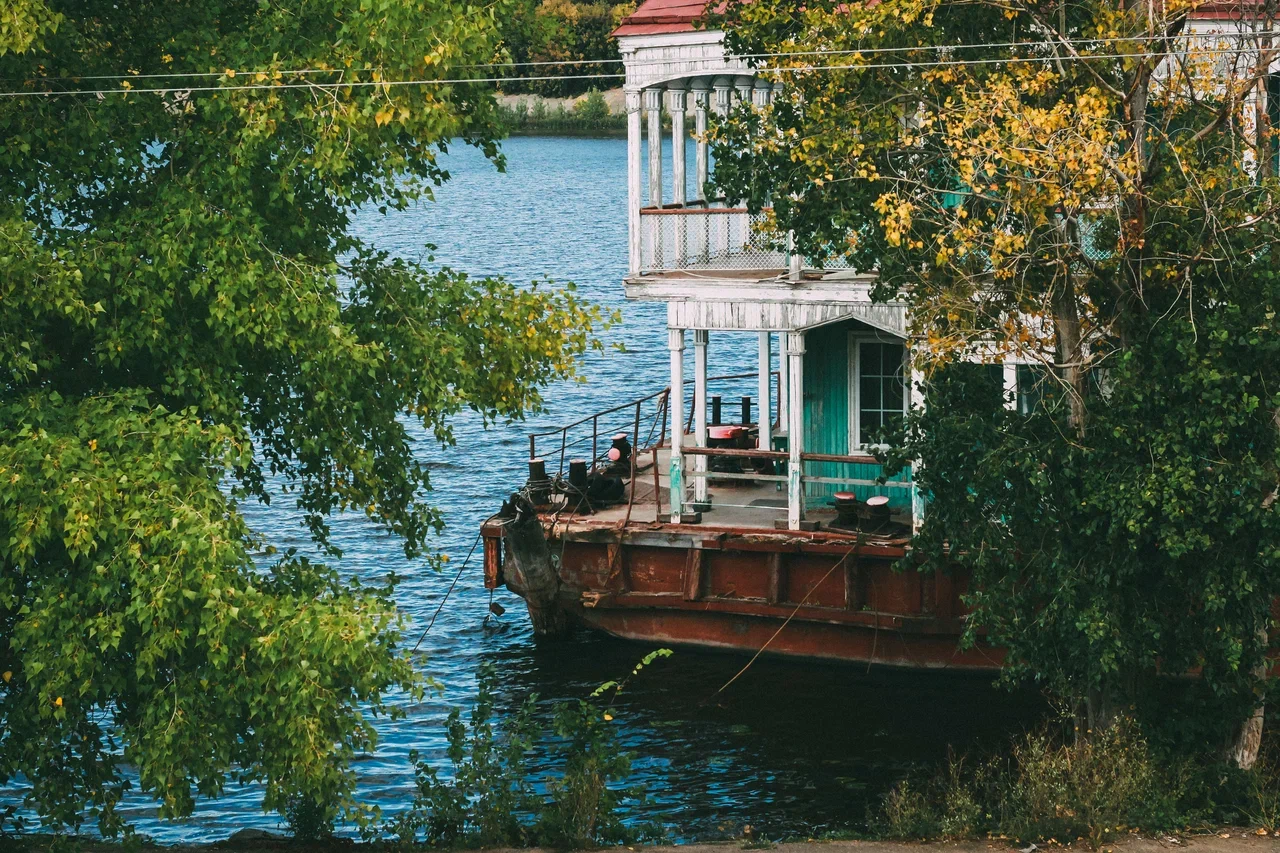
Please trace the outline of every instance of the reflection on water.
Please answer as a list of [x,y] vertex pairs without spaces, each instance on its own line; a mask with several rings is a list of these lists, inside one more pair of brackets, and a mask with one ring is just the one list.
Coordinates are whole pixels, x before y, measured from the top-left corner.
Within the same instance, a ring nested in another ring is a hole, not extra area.
[[[678,840],[724,836],[748,822],[771,838],[859,825],[872,801],[912,763],[937,760],[948,749],[997,739],[1034,719],[1035,701],[992,690],[982,678],[896,673],[863,667],[795,663],[762,658],[724,694],[713,695],[746,661],[743,656],[681,651],[630,682],[615,704],[616,725],[627,748],[636,752],[634,780],[650,790],[652,810],[645,819],[663,821]],[[549,390],[547,413],[531,418],[531,425],[554,425],[640,396],[667,384],[665,305],[623,302],[621,283],[626,261],[625,140],[518,138],[505,143],[509,169],[502,175],[469,148],[444,158],[452,177],[431,202],[401,213],[361,215],[358,234],[382,249],[417,260],[432,242],[436,261],[476,275],[502,275],[516,281],[573,280],[586,298],[623,310],[624,324],[606,333],[606,343],[626,346],[590,356],[583,368],[590,381]],[[583,697],[603,681],[624,676],[650,647],[590,635],[534,642],[521,601],[503,590],[496,594],[507,615],[484,625],[488,598],[475,560],[422,645],[424,670],[444,685],[444,694],[407,707],[405,719],[379,722],[380,747],[357,763],[362,795],[392,811],[411,799],[410,748],[444,763],[443,721],[452,705],[465,705],[474,693],[476,667],[485,659],[496,664],[506,708],[535,691],[543,703]],[[427,435],[418,436],[416,453],[432,466],[436,500],[449,525],[438,546],[458,561],[467,554],[479,525],[523,479],[529,424],[485,430],[469,414],[456,421],[457,447],[443,450]],[[345,571],[370,576],[394,570],[405,577],[397,598],[416,626],[425,626],[453,579],[405,562],[397,541],[355,517],[337,519],[333,527]],[[164,842],[217,840],[244,826],[279,827],[278,817],[260,813],[261,788],[245,785],[201,806],[190,820],[161,822],[145,798],[131,797],[126,812],[142,832]],[[284,501],[249,509],[250,521],[279,546],[309,550],[305,532]],[[755,367],[755,335],[723,334],[711,337],[710,370],[716,374],[747,372]],[[755,393],[751,382],[725,393]]]

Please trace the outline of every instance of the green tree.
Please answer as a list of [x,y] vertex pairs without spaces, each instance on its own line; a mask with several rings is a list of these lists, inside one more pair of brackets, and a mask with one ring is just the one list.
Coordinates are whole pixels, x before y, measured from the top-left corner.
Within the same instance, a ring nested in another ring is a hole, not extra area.
[[401,538],[406,556],[422,555],[441,519],[428,503],[428,471],[414,454],[411,430],[421,428],[448,447],[451,415],[472,408],[489,423],[537,409],[544,384],[571,375],[600,315],[567,290],[519,286],[393,259],[362,244],[348,233],[356,209],[403,209],[449,177],[439,158],[453,144],[477,145],[501,169],[491,89],[454,81],[500,54],[503,1],[478,9],[459,0],[269,3],[236,0],[57,2],[25,0],[0,12],[0,78],[15,95],[0,104],[0,458],[0,781],[21,774],[33,785],[29,801],[50,824],[78,825],[88,817],[116,833],[127,764],[167,817],[189,813],[197,796],[216,796],[228,782],[263,781],[267,810],[309,800],[325,811],[319,822],[357,811],[348,759],[374,742],[371,715],[394,712],[387,692],[423,687],[400,643],[402,620],[391,597],[394,577],[369,587],[292,553],[280,555],[244,522],[240,505],[282,492],[296,501],[320,550],[331,552],[328,518],[352,510]]
[[[634,2],[577,2],[573,0],[514,0],[513,13],[505,26],[506,38],[504,44],[515,62],[564,62],[605,61],[538,68],[535,75],[526,67],[512,68],[511,77],[531,76],[570,77],[597,74],[621,74],[617,45],[611,34],[626,16],[635,10]],[[588,79],[545,79],[525,82],[514,80],[502,84],[503,91],[510,93],[533,93],[555,97],[575,96],[584,93],[601,81]],[[622,85],[620,80],[608,85]]]
[[[973,571],[971,635],[981,630],[1008,650],[1009,676],[1046,685],[1079,707],[1084,724],[1100,726],[1125,709],[1144,708],[1198,745],[1237,742],[1236,759],[1247,765],[1257,749],[1280,554],[1277,495],[1280,356],[1276,351],[1278,185],[1264,99],[1267,68],[1276,57],[1269,6],[1249,7],[1234,38],[1191,38],[1186,25],[1199,4],[1067,3],[1056,0],[889,0],[876,4],[732,2],[725,17],[731,51],[781,55],[770,61],[787,90],[767,111],[743,106],[717,130],[717,180],[730,196],[773,209],[778,233],[794,232],[802,251],[879,271],[878,298],[900,297],[909,304],[913,363],[925,378],[928,408],[909,420],[898,459],[919,459],[918,482],[930,501],[916,548],[933,565],[959,564]],[[961,363],[1007,359],[1025,362],[1024,374],[1042,376],[1040,404],[1028,418],[1001,407]],[[1165,705],[1159,675],[1199,672],[1183,706]]]

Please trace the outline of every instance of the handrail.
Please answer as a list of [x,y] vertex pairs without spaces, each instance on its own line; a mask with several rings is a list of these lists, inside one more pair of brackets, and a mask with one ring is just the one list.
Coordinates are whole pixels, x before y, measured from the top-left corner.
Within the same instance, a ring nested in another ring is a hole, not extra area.
[[656,215],[669,216],[689,216],[709,214],[722,215],[734,214],[739,215],[750,214],[749,209],[740,207],[713,208],[709,207],[697,208],[669,208],[643,207],[639,210],[642,216],[652,216]]
[[[543,432],[529,433],[530,437],[540,438],[551,435],[556,435],[564,431],[583,424],[595,418],[613,413],[657,398],[669,392],[669,386],[654,393],[636,400],[594,413],[577,421]],[[755,372],[708,377],[706,381],[711,382],[750,378],[759,375]],[[683,385],[690,385],[695,383],[696,379],[685,379]],[[779,371],[772,371],[773,375]]]

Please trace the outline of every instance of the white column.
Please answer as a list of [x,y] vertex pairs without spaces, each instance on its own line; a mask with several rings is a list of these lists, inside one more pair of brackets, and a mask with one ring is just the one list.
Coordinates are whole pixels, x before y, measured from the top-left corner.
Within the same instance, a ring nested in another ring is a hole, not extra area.
[[683,371],[684,329],[669,329],[669,341],[671,376],[670,395],[671,441],[670,468],[669,472],[671,523],[680,523],[683,510],[683,464],[682,451],[684,435],[684,395]]
[[706,186],[709,174],[708,112],[710,104],[710,91],[705,81],[698,81],[694,83],[695,133],[696,138],[695,193],[697,199],[706,201]]
[[[707,351],[710,333],[706,330],[694,330],[695,377],[694,414],[695,446],[704,448],[708,446],[707,419]],[[694,490],[694,499],[697,504],[704,505],[708,502],[708,482],[705,476],[695,477]],[[699,455],[694,458],[693,465],[695,472],[705,473],[708,468],[708,460],[706,456]]]
[[713,82],[715,101],[714,106],[716,114],[722,118],[727,116],[732,104],[733,78],[729,77],[716,77]]
[[758,358],[759,362],[758,373],[758,412],[759,436],[758,447],[762,450],[771,450],[771,392],[771,333],[763,330],[759,335]]
[[1003,382],[1004,408],[1017,411],[1017,394],[1018,390],[1017,383],[1018,372],[1016,363],[1005,361],[1002,366],[1003,370]]
[[737,95],[737,100],[745,102],[749,102],[752,97],[752,91],[754,87],[754,78],[750,76],[739,76],[734,79],[734,85]]
[[798,530],[804,517],[804,497],[801,479],[803,471],[801,456],[803,449],[803,359],[805,349],[803,332],[788,332],[787,337],[787,353],[790,373],[788,447],[789,451],[788,472],[788,528]]
[[686,201],[687,189],[687,181],[685,157],[686,138],[685,133],[685,121],[687,106],[687,99],[683,82],[678,81],[668,84],[668,110],[672,120],[672,150],[673,184],[672,203],[682,204]]
[[[719,256],[729,251],[729,215],[709,216],[707,260],[713,255]],[[713,82],[714,94],[714,108],[717,115],[722,118],[727,116],[732,106],[733,78],[723,76],[715,78]],[[731,201],[722,197],[717,199],[727,205]]]
[[649,205],[658,208],[662,203],[662,142],[661,113],[663,90],[658,88],[648,88],[643,91],[644,109],[647,116],[648,149],[649,159]]
[[[648,155],[649,159],[649,205],[656,208],[662,206],[662,144],[661,121],[662,89],[650,88],[643,91],[643,106],[647,116]],[[650,216],[647,235],[650,247],[650,266],[655,269],[666,269],[670,267],[667,256],[661,216]]]
[[629,275],[639,275],[642,262],[642,239],[640,210],[642,206],[642,157],[641,94],[639,90],[629,89],[625,92],[627,117],[628,157],[628,203]]
[[[685,117],[687,105],[686,93],[680,81],[668,84],[668,108],[672,121],[672,164],[673,178],[672,203],[682,205],[686,202],[687,180],[685,150]],[[674,245],[675,254],[673,259],[675,268],[684,268],[690,255],[685,216],[675,216],[673,225]]]
[[773,88],[772,83],[762,78],[757,78],[754,83],[754,87],[752,91],[752,101],[754,106],[759,109],[763,109],[771,103]]

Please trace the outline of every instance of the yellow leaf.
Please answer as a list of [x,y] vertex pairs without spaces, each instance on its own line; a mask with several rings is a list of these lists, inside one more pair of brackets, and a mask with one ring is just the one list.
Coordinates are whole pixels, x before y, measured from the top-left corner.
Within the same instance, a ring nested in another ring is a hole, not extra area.
[[7,670],[2,673],[3,680],[7,683],[11,680],[12,676],[12,672]]
[[390,109],[385,109],[375,113],[375,121],[378,126],[383,126],[391,121],[393,114]]
[[57,697],[54,702],[54,705],[58,707],[63,707],[63,701],[62,697]]
[[228,68],[225,71],[225,75],[230,78],[234,78],[236,75],[236,70]]
[[606,712],[603,716],[604,720],[607,721],[611,721],[615,718],[612,715]]

